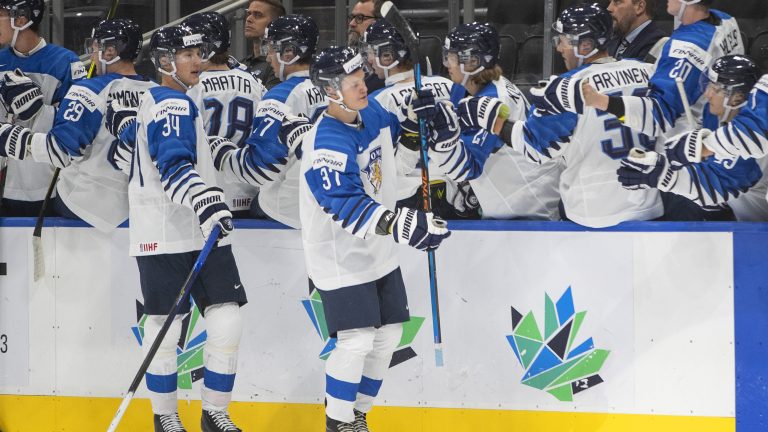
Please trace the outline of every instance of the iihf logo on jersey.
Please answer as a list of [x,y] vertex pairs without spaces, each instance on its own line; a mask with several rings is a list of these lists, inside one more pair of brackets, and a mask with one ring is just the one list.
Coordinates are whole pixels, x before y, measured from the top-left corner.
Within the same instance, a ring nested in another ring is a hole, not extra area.
[[[320,293],[314,289],[309,298],[301,301],[316,331],[325,344],[319,356],[321,360],[326,360],[335,347],[337,339],[329,336]],[[403,334],[399,344],[392,357],[390,364],[390,368],[398,365],[417,356],[411,345],[420,329],[426,317],[420,317],[412,316],[408,322],[403,323]]]
[[[192,303],[191,311],[182,318],[182,332],[176,348],[178,369],[177,370],[177,388],[187,390],[192,389],[192,384],[202,378],[204,369],[203,356],[203,351],[207,337],[206,331],[199,326],[201,314],[196,304]],[[144,314],[144,307],[142,303],[136,300],[137,324],[131,328],[140,346],[143,344],[144,334],[144,325],[148,316]]]
[[371,151],[369,155],[369,160],[367,166],[362,171],[366,173],[369,181],[374,189],[374,193],[378,193],[382,183],[381,156],[382,156],[381,147],[379,146]]
[[575,346],[576,336],[586,316],[586,311],[575,312],[571,286],[561,296],[556,303],[545,293],[544,335],[540,330],[532,310],[524,316],[511,306],[513,334],[506,336],[516,357],[525,370],[521,383],[545,391],[561,401],[573,401],[573,396],[603,382],[598,373],[611,351],[595,348],[591,337]]

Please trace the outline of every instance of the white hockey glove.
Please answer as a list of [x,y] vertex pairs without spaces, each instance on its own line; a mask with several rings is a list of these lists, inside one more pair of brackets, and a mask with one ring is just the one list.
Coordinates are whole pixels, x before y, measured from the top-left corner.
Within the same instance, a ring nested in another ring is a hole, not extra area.
[[232,220],[232,215],[225,201],[223,190],[217,187],[210,187],[200,191],[191,197],[192,209],[196,212],[203,235],[207,239],[216,223],[221,224],[221,232],[219,238],[225,237],[232,232],[234,228]]
[[537,107],[542,109],[549,114],[560,114],[564,112],[570,112],[578,114],[584,114],[584,105],[580,79],[573,79],[569,77],[562,77],[552,76],[548,82],[542,87],[537,87],[530,90],[532,97],[532,103]]
[[407,244],[419,250],[433,250],[438,248],[441,242],[451,234],[447,227],[447,223],[441,219],[435,218],[433,214],[403,207],[397,210],[397,214],[387,210],[379,220],[376,227],[376,234],[385,235],[391,234],[397,243]]
[[0,123],[0,156],[7,157],[13,159],[22,160],[27,157],[31,149],[30,142],[33,133],[27,128],[7,123]]
[[701,162],[702,156],[703,140],[713,133],[707,129],[698,129],[696,130],[687,132],[677,135],[665,143],[665,153],[673,169],[679,169],[683,166]]
[[43,95],[40,86],[23,73],[19,68],[12,71],[6,72],[0,83],[0,100],[3,104],[8,112],[16,116],[19,120],[26,121],[31,119],[40,111],[44,104]]
[[232,141],[224,137],[210,136],[208,140],[209,145],[214,165],[215,168],[220,171],[224,165],[231,152],[237,151],[238,147]]
[[672,169],[666,157],[655,152],[643,152],[634,148],[628,157],[622,160],[620,168],[617,171],[619,181],[625,189],[634,190],[639,190],[652,188],[656,188],[662,191],[669,191],[676,181],[678,175],[678,171]]
[[108,105],[105,117],[105,124],[108,131],[117,138],[121,138],[121,133],[128,127],[135,125],[137,112],[135,107],[126,107],[120,104],[116,98]]
[[509,116],[509,107],[504,104],[500,99],[485,96],[481,97],[470,97],[462,99],[457,108],[458,115],[462,128],[467,129],[481,129],[492,132],[497,118],[501,117],[505,119]]
[[407,94],[401,107],[401,114],[406,118],[401,125],[405,132],[419,134],[419,120],[423,119],[428,122],[436,113],[436,101],[432,89],[428,87],[423,87],[418,92],[414,90]]
[[460,129],[459,120],[450,102],[442,101],[437,104],[436,114],[432,117],[431,128],[431,135],[428,142],[431,149],[438,152],[449,152],[456,146],[459,140]]
[[287,114],[283,119],[280,129],[279,136],[279,141],[288,147],[289,154],[293,153],[297,147],[301,145],[304,136],[313,126],[312,122],[306,117]]

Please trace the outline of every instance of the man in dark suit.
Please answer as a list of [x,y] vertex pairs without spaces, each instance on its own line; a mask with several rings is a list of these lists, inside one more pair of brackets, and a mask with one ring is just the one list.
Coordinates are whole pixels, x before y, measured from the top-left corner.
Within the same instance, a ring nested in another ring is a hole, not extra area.
[[608,7],[614,21],[614,35],[607,45],[607,50],[609,54],[617,59],[630,58],[635,58],[643,60],[659,39],[666,36],[656,25],[653,21],[653,12],[656,8],[657,0],[610,0]]

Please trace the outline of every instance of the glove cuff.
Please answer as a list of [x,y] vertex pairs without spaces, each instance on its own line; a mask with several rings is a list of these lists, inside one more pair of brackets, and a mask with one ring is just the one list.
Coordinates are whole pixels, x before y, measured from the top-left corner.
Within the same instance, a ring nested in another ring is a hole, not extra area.
[[399,209],[397,214],[389,210],[385,210],[384,212],[377,222],[375,228],[375,233],[378,235],[391,235],[394,224],[400,211]]

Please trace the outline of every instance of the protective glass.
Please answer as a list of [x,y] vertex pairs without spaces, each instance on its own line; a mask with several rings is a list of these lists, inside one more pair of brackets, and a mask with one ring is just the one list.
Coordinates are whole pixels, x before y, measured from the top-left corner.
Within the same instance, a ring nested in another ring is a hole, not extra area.
[[102,56],[106,59],[117,56],[117,53],[121,52],[125,44],[114,39],[106,41],[98,38],[86,38],[84,44],[84,52],[88,55],[92,55],[95,53],[102,52]]
[[387,42],[375,43],[377,42],[368,43],[362,42],[359,51],[367,61],[375,61],[378,66],[383,67],[389,66],[398,60],[398,54],[393,46]]
[[263,40],[261,47],[261,53],[263,56],[278,55],[278,61],[281,63],[290,64],[296,61],[296,60],[303,52],[302,48],[295,44],[272,40]]
[[705,73],[701,74],[699,78],[699,91],[703,94],[709,91],[715,94],[722,94],[725,96],[730,98],[735,92],[734,86],[730,86],[717,82],[718,77],[717,74],[710,69],[707,69]]
[[447,67],[457,67],[462,65],[466,71],[471,71],[477,68],[480,64],[480,58],[476,55],[472,54],[470,50],[465,50],[461,51],[454,49],[443,48],[443,65]]

